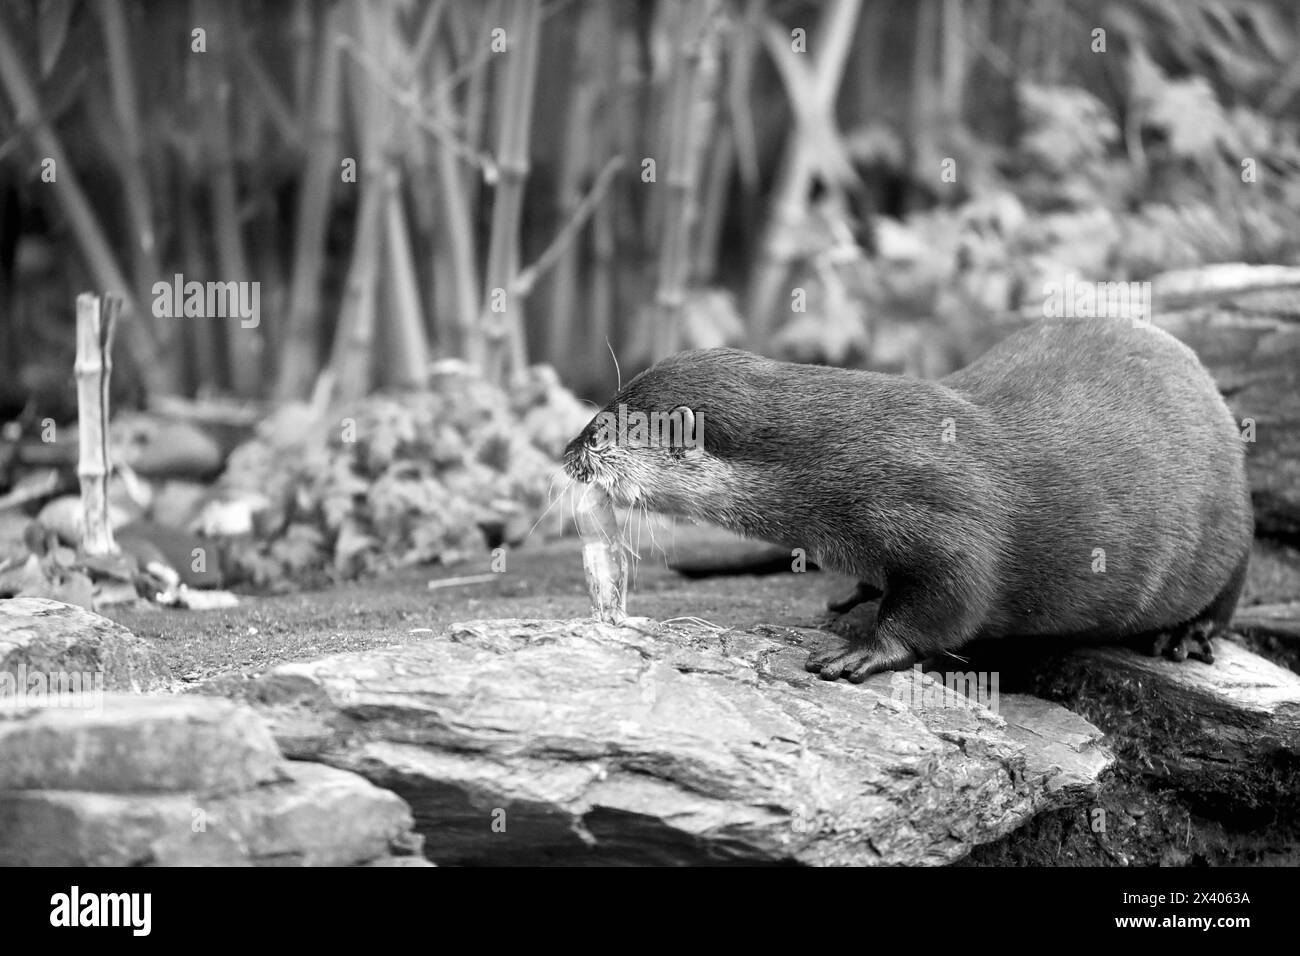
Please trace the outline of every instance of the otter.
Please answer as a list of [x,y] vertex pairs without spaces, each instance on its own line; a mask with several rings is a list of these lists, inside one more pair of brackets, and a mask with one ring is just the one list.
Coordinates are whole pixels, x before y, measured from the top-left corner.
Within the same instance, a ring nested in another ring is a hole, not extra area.
[[[619,503],[713,522],[748,536],[802,549],[821,566],[856,576],[855,594],[830,608],[841,613],[864,601],[880,599],[873,626],[843,650],[810,656],[807,668],[831,680],[903,668],[979,639],[1118,641],[1150,636],[1154,653],[1213,661],[1210,639],[1228,624],[1242,588],[1253,537],[1253,517],[1238,426],[1211,378],[1192,350],[1163,330],[1116,319],[1064,319],[1039,322],[1018,331],[957,372],[934,382],[863,371],[788,363],[725,347],[679,352],[632,379],[566,448],[565,467],[571,477],[601,486]],[[609,427],[621,410],[677,420],[700,441],[655,440],[654,428],[630,442]]]

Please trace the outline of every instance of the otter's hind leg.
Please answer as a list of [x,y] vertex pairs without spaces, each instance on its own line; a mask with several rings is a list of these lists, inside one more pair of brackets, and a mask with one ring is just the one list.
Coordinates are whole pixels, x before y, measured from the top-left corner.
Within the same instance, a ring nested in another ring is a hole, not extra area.
[[1157,657],[1161,656],[1180,663],[1190,657],[1211,665],[1214,661],[1213,649],[1211,638],[1218,632],[1207,618],[1199,618],[1185,624],[1157,633],[1151,644],[1150,654]]
[[1244,554],[1226,585],[1206,609],[1187,623],[1158,633],[1152,643],[1150,653],[1154,656],[1164,656],[1179,663],[1191,656],[1208,664],[1214,661],[1211,639],[1227,629],[1244,586],[1250,554],[1249,548]]

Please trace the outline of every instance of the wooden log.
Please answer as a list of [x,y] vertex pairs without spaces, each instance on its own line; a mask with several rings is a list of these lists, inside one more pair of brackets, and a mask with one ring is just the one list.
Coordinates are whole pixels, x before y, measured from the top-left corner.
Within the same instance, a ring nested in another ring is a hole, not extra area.
[[1223,819],[1283,818],[1300,807],[1300,676],[1255,654],[1231,640],[1217,640],[1213,665],[1191,660],[1179,663],[1117,647],[1091,648],[1045,663],[1037,690],[1077,711],[1119,742],[1120,757],[1159,784],[1174,789],[1206,815]]

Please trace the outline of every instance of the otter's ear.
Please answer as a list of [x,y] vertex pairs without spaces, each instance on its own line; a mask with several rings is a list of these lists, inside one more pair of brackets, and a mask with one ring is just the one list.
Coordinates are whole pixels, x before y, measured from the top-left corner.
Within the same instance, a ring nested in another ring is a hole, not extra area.
[[681,422],[682,430],[682,435],[688,438],[694,434],[695,428],[695,416],[693,411],[687,406],[683,405],[679,405],[672,410],[670,415]]
[[699,433],[698,422],[694,413],[688,406],[681,405],[674,408],[670,413],[671,429],[672,455],[679,459],[693,453],[697,454],[702,447],[702,437]]

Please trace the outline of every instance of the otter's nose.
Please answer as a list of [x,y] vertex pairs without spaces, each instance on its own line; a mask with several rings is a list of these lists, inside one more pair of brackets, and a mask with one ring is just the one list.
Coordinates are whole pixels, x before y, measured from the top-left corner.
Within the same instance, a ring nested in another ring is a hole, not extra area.
[[586,442],[581,434],[567,445],[564,454],[564,469],[569,476],[581,482],[590,482],[594,472]]

